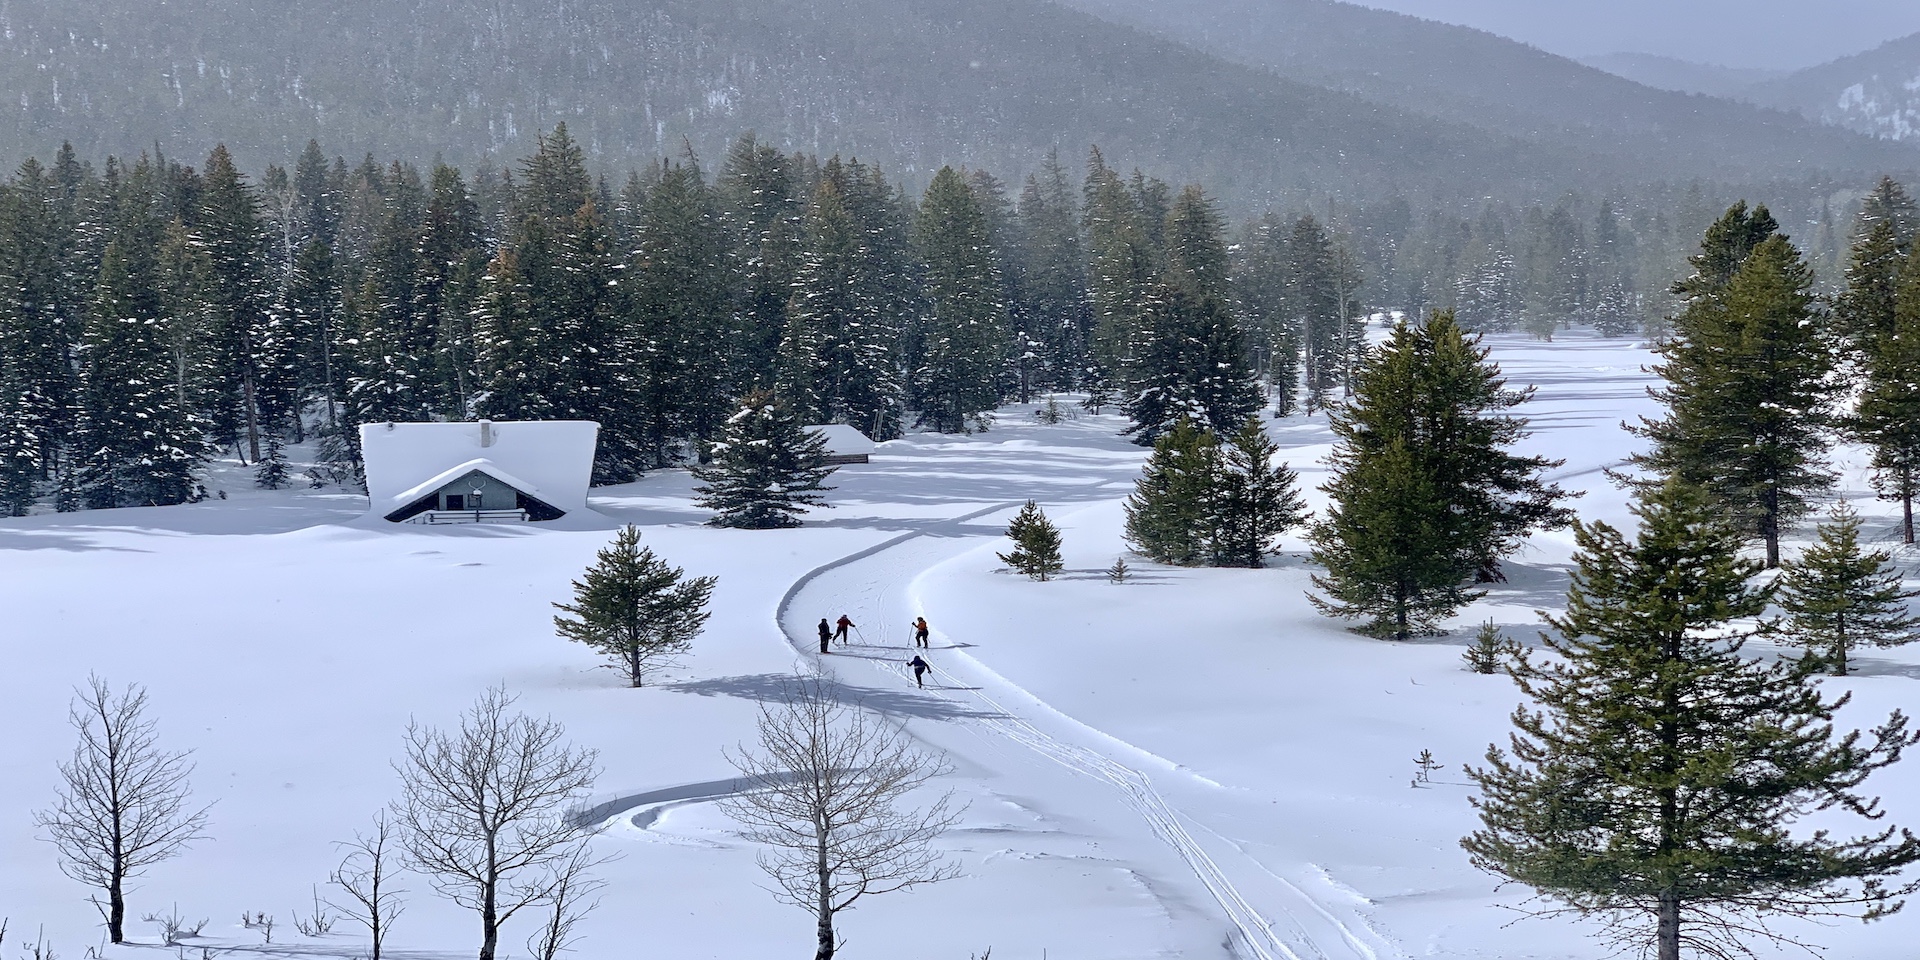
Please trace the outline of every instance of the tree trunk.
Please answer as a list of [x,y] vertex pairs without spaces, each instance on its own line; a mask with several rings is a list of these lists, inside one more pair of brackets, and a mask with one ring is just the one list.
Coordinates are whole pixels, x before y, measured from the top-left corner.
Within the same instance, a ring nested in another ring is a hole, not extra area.
[[1777,569],[1780,564],[1780,520],[1779,493],[1777,489],[1768,489],[1763,496],[1762,530],[1766,547],[1766,569]]
[[817,940],[815,960],[832,960],[835,952],[835,941],[833,927],[833,908],[831,899],[832,869],[829,863],[825,838],[821,837],[817,845]]
[[1911,482],[1903,478],[1902,489],[1903,523],[1903,542],[1907,545],[1913,545],[1915,541],[1915,533],[1913,503],[1913,491]]
[[111,878],[108,891],[109,905],[107,920],[110,941],[115,944],[121,944],[125,942],[124,934],[125,904],[123,893],[123,878],[117,869]]
[[483,932],[483,939],[477,960],[494,960],[498,941],[499,921],[497,909],[497,897],[499,877],[493,842],[489,837],[488,850],[487,880],[483,885],[480,909]]
[[1657,960],[1680,960],[1680,928],[1681,904],[1677,893],[1670,891],[1662,892],[1657,909]]

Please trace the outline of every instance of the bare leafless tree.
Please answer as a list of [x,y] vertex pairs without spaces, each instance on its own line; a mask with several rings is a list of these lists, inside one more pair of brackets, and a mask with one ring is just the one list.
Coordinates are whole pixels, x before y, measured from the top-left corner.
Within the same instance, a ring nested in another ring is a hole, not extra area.
[[368,929],[371,937],[371,951],[368,960],[381,960],[384,943],[392,924],[405,910],[404,889],[393,886],[394,875],[399,870],[393,838],[393,826],[385,810],[375,814],[373,828],[367,833],[356,833],[354,840],[339,844],[346,852],[341,862],[328,876],[329,883],[344,892],[343,902],[327,901],[329,906]]
[[542,928],[525,942],[533,960],[556,960],[559,954],[570,949],[579,938],[574,931],[578,923],[599,904],[597,894],[606,884],[591,875],[591,870],[606,860],[593,856],[587,843],[582,840],[568,857],[556,863],[552,872],[552,881],[544,898],[547,909]]
[[483,934],[478,960],[495,960],[500,927],[521,909],[546,899],[554,872],[571,856],[585,832],[567,813],[589,791],[597,773],[594,752],[565,744],[563,726],[557,721],[509,711],[516,699],[499,688],[489,690],[462,717],[458,731],[448,732],[412,724],[406,735],[406,758],[395,766],[403,782],[403,797],[394,807],[395,826],[410,867],[428,876],[438,893],[479,914]]
[[726,810],[745,827],[744,836],[767,847],[758,862],[776,883],[775,898],[810,911],[816,919],[816,960],[831,960],[838,947],[834,918],[861,898],[957,877],[959,867],[932,848],[932,842],[960,817],[949,793],[921,807],[905,803],[906,795],[952,769],[948,762],[918,750],[905,734],[844,703],[821,680],[805,679],[791,682],[778,702],[762,705],[758,722],[759,748],[728,753],[745,782],[743,790],[723,803]]
[[92,900],[104,917],[110,942],[125,943],[125,884],[150,866],[171,858],[203,833],[209,808],[190,807],[189,775],[194,771],[187,752],[169,752],[159,747],[154,723],[146,714],[146,690],[132,684],[116,695],[105,680],[94,675],[70,704],[70,721],[80,736],[71,759],[59,766],[62,784],[53,808],[35,812],[34,819],[58,850],[64,874],[105,894],[104,905],[97,894]]

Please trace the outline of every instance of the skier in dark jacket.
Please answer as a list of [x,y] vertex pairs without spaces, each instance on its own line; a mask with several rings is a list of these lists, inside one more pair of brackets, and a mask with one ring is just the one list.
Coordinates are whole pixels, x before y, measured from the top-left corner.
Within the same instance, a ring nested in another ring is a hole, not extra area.
[[828,620],[823,617],[817,626],[819,641],[820,653],[825,654],[829,652],[829,647],[832,631]]
[[849,630],[856,626],[844,612],[836,622],[836,629],[834,635],[834,639],[844,644],[849,640]]
[[913,670],[917,686],[924,689],[924,673],[930,669],[930,665],[921,656],[917,655],[907,663]]

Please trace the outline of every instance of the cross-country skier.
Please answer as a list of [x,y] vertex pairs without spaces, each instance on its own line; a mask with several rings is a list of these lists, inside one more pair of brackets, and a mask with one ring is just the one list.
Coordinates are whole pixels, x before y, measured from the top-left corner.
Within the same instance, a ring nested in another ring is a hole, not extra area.
[[844,612],[836,622],[836,629],[834,635],[834,639],[844,644],[848,641],[848,631],[856,625]]
[[820,651],[823,655],[829,652],[829,643],[832,635],[832,631],[828,620],[823,617],[820,621],[817,628],[819,640]]
[[924,674],[931,666],[921,657],[917,655],[907,663],[913,669],[916,683],[919,688],[924,688]]
[[923,648],[928,648],[929,626],[923,615],[916,618],[913,624],[914,638],[916,646]]

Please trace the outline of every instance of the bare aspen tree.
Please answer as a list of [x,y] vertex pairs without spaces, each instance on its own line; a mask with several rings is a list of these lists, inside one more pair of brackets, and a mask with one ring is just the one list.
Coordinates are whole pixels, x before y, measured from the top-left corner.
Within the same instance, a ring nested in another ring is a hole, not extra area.
[[830,688],[817,680],[798,680],[789,686],[780,702],[762,705],[758,721],[759,749],[731,752],[728,757],[744,778],[744,789],[724,802],[725,809],[745,827],[744,836],[769,848],[759,856],[759,864],[776,883],[775,898],[812,912],[816,921],[816,960],[831,960],[838,948],[834,918],[861,898],[953,878],[959,867],[931,848],[931,843],[960,817],[949,793],[924,806],[907,805],[906,796],[932,779],[952,771],[950,763],[917,750],[902,733],[841,702]]
[[384,943],[392,924],[405,910],[404,889],[393,886],[394,875],[399,870],[393,836],[394,828],[385,810],[375,814],[372,830],[340,845],[346,852],[341,862],[328,876],[329,883],[344,892],[343,903],[329,900],[327,904],[368,929],[371,937],[371,951],[368,960],[381,960]]
[[410,867],[428,877],[439,894],[478,913],[483,934],[478,960],[495,959],[500,927],[517,912],[547,898],[555,872],[571,859],[586,833],[567,813],[585,795],[596,777],[595,752],[565,744],[563,726],[555,720],[508,712],[516,700],[499,687],[487,691],[463,716],[458,730],[449,732],[413,724],[406,733],[406,759],[396,765],[404,792],[394,809],[395,824]]
[[169,752],[159,747],[154,723],[146,714],[146,690],[134,684],[115,694],[104,679],[93,676],[70,704],[70,721],[80,736],[71,759],[59,766],[62,784],[53,808],[35,812],[34,819],[59,851],[61,869],[68,877],[97,889],[107,900],[91,899],[104,918],[111,943],[125,943],[125,883],[148,867],[176,856],[189,842],[203,837],[208,808],[191,808],[189,778],[194,768],[187,752]]
[[583,842],[574,847],[573,852],[564,860],[557,863],[552,873],[552,880],[544,898],[546,912],[541,929],[526,941],[526,945],[533,960],[556,960],[559,954],[570,949],[579,937],[573,930],[584,917],[598,906],[597,893],[605,887],[605,882],[591,876],[590,870],[606,860],[593,858],[587,844]]

